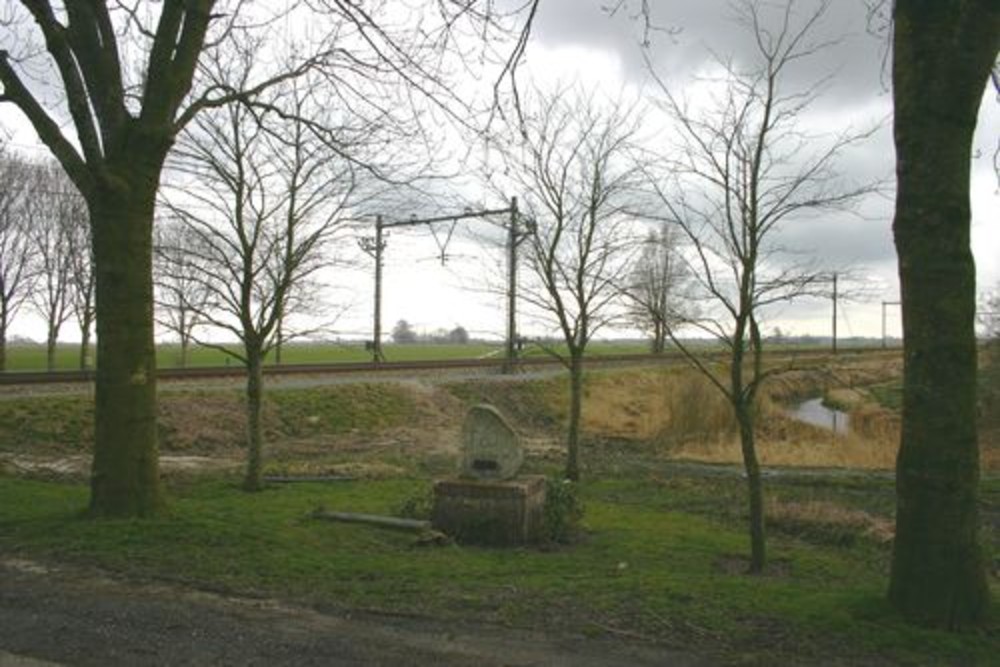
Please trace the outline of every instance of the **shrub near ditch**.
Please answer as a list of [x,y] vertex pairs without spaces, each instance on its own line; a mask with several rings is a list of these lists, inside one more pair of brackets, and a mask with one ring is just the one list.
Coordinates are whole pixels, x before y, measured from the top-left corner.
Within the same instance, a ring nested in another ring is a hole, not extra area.
[[577,484],[569,480],[550,476],[546,481],[546,498],[543,513],[542,534],[544,542],[552,544],[571,544],[580,538],[582,531],[581,521],[584,513],[583,505],[579,495]]

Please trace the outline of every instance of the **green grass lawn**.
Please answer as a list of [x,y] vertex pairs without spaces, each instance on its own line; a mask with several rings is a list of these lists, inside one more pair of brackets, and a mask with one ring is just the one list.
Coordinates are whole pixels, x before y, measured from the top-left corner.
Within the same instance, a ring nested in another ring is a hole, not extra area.
[[888,552],[885,546],[860,541],[849,547],[825,545],[773,530],[770,555],[777,568],[767,576],[749,577],[732,566],[748,547],[740,520],[713,514],[717,484],[739,488],[739,479],[667,484],[652,478],[608,478],[583,485],[587,537],[579,544],[546,550],[413,546],[413,535],[364,526],[321,522],[307,516],[316,507],[364,512],[396,513],[406,500],[427,493],[428,481],[412,479],[284,486],[253,495],[240,492],[234,479],[201,479],[173,483],[169,517],[145,521],[88,520],[81,515],[88,495],[85,486],[0,477],[0,549],[9,553],[97,565],[126,575],[170,580],[238,593],[271,595],[321,606],[414,613],[449,620],[475,619],[523,627],[640,637],[701,650],[727,663],[782,664],[837,659],[845,664],[889,658],[907,664],[990,664],[1000,643],[1000,627],[995,623],[986,630],[956,636],[904,625],[883,603]]
[[[44,345],[36,344],[16,344],[7,346],[6,357],[6,366],[8,371],[31,371],[44,370],[46,366],[46,350]],[[79,368],[79,345],[72,345],[62,344],[57,346],[56,353],[56,368],[62,370]],[[91,350],[90,363],[93,364],[93,347]]]
[[[282,364],[304,364],[371,361],[371,355],[361,343],[328,344],[301,344],[287,345],[282,352]],[[383,350],[389,361],[402,361],[420,359],[475,358],[502,353],[502,346],[472,343],[467,345],[429,344],[399,345],[386,345]],[[41,345],[15,345],[8,348],[7,367],[9,371],[26,371],[43,370],[46,365],[45,347]],[[187,366],[221,366],[239,364],[236,360],[215,348],[196,346],[189,349]],[[56,366],[58,370],[70,370],[79,368],[79,346],[62,344],[57,347]],[[160,344],[157,348],[157,363],[160,368],[171,368],[180,366],[180,346],[173,344]],[[96,356],[92,350],[91,363]],[[274,363],[272,354],[269,362]]]

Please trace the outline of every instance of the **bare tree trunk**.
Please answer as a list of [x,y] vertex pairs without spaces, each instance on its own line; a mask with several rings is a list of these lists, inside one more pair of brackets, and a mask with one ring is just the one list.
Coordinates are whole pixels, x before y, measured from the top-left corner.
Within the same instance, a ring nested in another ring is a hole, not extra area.
[[748,485],[749,503],[749,519],[751,551],[750,573],[757,574],[763,571],[766,561],[766,546],[764,516],[763,483],[755,446],[755,435],[752,411],[754,407],[737,400],[732,404],[739,427],[742,457]]
[[0,312],[0,372],[7,371],[7,328],[8,328],[6,308],[3,308],[3,312]]
[[282,351],[284,339],[283,322],[283,314],[278,319],[276,327],[274,351],[275,354],[274,361],[276,365],[281,365],[282,361]]
[[570,411],[567,442],[567,459],[565,473],[566,480],[579,481],[580,477],[579,464],[579,447],[582,406],[583,380],[583,366],[582,353],[575,351],[570,352]]
[[[749,573],[756,574],[762,573],[766,563],[766,540],[764,518],[763,485],[755,443],[755,398],[756,390],[752,387],[759,381],[760,339],[751,308],[747,304],[750,292],[745,272],[741,292],[744,296],[741,307],[741,315],[737,318],[730,361],[730,383],[728,396],[739,430],[741,452],[748,485],[748,498],[751,553]],[[744,363],[747,351],[746,333],[749,328],[751,343],[750,352],[755,366],[751,382],[746,382]]]
[[247,350],[247,384],[246,388],[247,412],[247,468],[243,486],[246,491],[259,491],[262,487],[262,449],[263,443],[262,420],[262,396],[263,390],[262,353],[259,349]]
[[898,0],[895,6],[893,74],[897,163],[897,200],[893,227],[899,262],[904,339],[904,376],[901,445],[897,461],[897,511],[889,599],[908,619],[950,629],[981,621],[986,615],[990,597],[983,555],[979,544],[977,504],[979,465],[976,405],[975,268],[970,248],[970,182],[971,144],[984,87],[995,57],[1000,13],[994,0],[963,2],[921,2]]
[[155,353],[153,323],[150,312],[153,301],[151,229],[156,188],[156,173],[147,178],[100,189],[89,198],[96,263],[96,298],[98,359],[95,404],[95,444],[92,468],[90,512],[95,515],[141,517],[156,514],[163,506],[158,470],[157,450]]
[[46,338],[46,367],[48,372],[54,371],[56,366],[56,349],[58,332],[54,331],[50,329]]
[[91,329],[92,323],[89,318],[85,318],[81,325],[81,342],[79,350],[79,370],[86,370],[89,366]]
[[188,360],[190,341],[190,336],[185,333],[181,333],[180,338],[180,354],[179,363],[180,367],[185,368],[188,364]]

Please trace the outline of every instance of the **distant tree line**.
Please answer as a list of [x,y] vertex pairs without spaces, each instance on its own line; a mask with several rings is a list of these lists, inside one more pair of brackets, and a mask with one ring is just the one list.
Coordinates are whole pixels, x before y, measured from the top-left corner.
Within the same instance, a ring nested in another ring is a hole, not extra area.
[[399,344],[429,343],[434,344],[457,344],[461,345],[468,344],[471,339],[467,330],[460,324],[451,329],[438,328],[429,333],[417,333],[406,319],[400,319],[395,325],[392,331],[391,336],[394,343]]
[[24,309],[36,314],[45,323],[46,368],[54,370],[56,346],[64,325],[73,318],[82,332],[78,366],[83,369],[89,365],[89,346],[95,312],[95,287],[88,216],[85,203],[57,164],[50,159],[34,160],[23,157],[0,145],[0,292],[0,371],[6,370],[8,333],[15,317]]

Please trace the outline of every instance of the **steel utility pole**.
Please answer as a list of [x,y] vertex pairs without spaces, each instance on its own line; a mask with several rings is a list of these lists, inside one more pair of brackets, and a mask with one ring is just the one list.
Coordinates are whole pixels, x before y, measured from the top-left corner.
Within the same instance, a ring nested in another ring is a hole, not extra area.
[[383,226],[382,215],[376,216],[375,237],[365,237],[359,240],[359,244],[362,250],[374,259],[375,265],[374,298],[373,329],[373,338],[371,346],[372,362],[376,364],[385,361],[381,346],[381,307],[382,285],[383,252],[386,246],[383,236]]
[[376,254],[375,259],[374,314],[372,351],[374,364],[385,360],[381,345],[382,336],[381,329],[382,274],[383,270],[383,253],[386,243],[383,237],[382,219],[379,215],[376,220],[375,245]]
[[512,373],[516,364],[517,352],[516,307],[517,275],[517,247],[519,242],[518,235],[517,214],[517,197],[512,197],[510,207],[510,217],[508,227],[507,249],[508,253],[508,274],[507,311],[506,352],[503,370],[505,374]]
[[[475,211],[466,211],[460,214],[420,218],[412,217],[408,219],[394,222],[384,222],[381,215],[376,217],[376,232],[374,240],[369,237],[363,238],[359,243],[363,251],[373,257],[376,265],[375,284],[373,362],[378,363],[385,360],[381,350],[381,304],[382,258],[386,244],[383,237],[383,230],[390,228],[426,225],[442,222],[450,222],[454,224],[461,220],[509,214],[508,247],[509,274],[508,279],[508,311],[506,353],[503,369],[505,373],[512,372],[516,361],[516,248],[521,240],[517,225],[518,216],[517,197],[512,197],[510,206],[500,209],[490,209]],[[442,248],[442,261],[446,258]]]
[[838,336],[837,325],[838,315],[837,311],[838,305],[838,275],[835,271],[832,275],[832,351],[833,355],[837,355],[838,351]]

